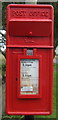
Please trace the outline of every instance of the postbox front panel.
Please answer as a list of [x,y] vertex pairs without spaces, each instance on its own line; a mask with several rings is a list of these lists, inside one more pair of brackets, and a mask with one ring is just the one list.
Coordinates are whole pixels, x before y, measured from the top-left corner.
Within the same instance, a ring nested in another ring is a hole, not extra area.
[[[7,9],[7,47],[6,54],[7,52],[6,58],[7,56],[6,67],[6,110],[7,114],[22,115],[48,115],[52,113],[52,96],[53,70],[53,7],[48,5],[9,5]],[[44,29],[41,27],[45,27]]]

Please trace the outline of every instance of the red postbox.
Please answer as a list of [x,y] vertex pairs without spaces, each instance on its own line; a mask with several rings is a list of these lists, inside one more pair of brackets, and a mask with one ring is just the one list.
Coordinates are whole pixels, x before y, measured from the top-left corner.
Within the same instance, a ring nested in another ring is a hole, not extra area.
[[50,5],[24,5],[12,4],[7,6],[7,43],[6,48],[7,46],[6,57],[7,58],[6,65],[6,112],[9,114],[20,115],[24,114],[25,115],[48,115],[52,113],[52,100],[53,74],[53,38],[54,32],[53,28],[54,20],[54,11],[52,6]]

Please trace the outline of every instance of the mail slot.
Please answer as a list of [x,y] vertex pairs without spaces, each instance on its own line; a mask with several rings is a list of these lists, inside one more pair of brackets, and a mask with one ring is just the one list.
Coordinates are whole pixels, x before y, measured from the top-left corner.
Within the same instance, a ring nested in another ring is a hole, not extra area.
[[[12,36],[49,36],[52,30],[51,27],[51,22],[52,24],[51,20],[47,21],[48,20],[43,21],[42,19],[42,21],[36,20],[38,21],[34,20],[24,20],[26,21],[22,20],[17,21],[19,20],[14,21],[13,19],[13,21],[9,21],[9,34]],[[44,30],[44,32],[42,28],[46,28]],[[29,33],[32,32],[32,34]],[[15,23],[15,27],[14,25]],[[25,27],[25,31],[24,29]],[[34,27],[33,28],[33,26],[34,26]],[[19,29],[20,29],[20,30],[19,31]],[[38,31],[38,29],[39,29],[39,30]]]
[[16,115],[48,115],[52,113],[52,106],[53,100],[52,102],[53,91],[52,93],[53,87],[53,52],[54,44],[53,46],[54,39],[53,41],[54,35],[54,12],[53,7],[50,5],[27,5],[13,4],[9,4],[7,8],[7,32],[6,39],[7,37],[6,48],[7,48],[6,53],[6,112],[7,114]]

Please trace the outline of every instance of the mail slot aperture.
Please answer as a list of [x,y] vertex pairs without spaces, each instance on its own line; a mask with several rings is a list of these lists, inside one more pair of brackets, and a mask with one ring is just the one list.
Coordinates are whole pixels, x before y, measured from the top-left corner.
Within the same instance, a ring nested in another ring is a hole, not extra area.
[[[21,20],[16,20],[18,21],[11,20],[13,21],[9,21],[9,35],[14,36],[21,36],[22,37],[27,36],[35,36],[33,37],[40,36],[50,36],[52,29],[52,21],[50,20],[40,20],[42,21],[38,20],[37,21],[35,20],[25,20],[27,21],[23,20],[25,21]],[[30,35],[30,32],[32,32],[32,34]]]

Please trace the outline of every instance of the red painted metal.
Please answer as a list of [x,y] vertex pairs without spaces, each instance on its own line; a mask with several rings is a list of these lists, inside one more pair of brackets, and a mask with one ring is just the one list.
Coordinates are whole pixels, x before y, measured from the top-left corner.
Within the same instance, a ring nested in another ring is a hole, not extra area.
[[[10,4],[7,8],[7,37],[6,35],[7,40],[6,45],[7,48],[6,53],[6,112],[7,114],[16,115],[48,115],[52,113],[52,104],[53,84],[53,53],[54,31],[54,11],[52,6],[50,5],[27,5]],[[40,92],[36,95],[20,95],[20,60],[22,59],[35,59],[39,60],[39,90]],[[26,53],[27,49],[32,49],[33,51],[33,55],[27,55]]]

